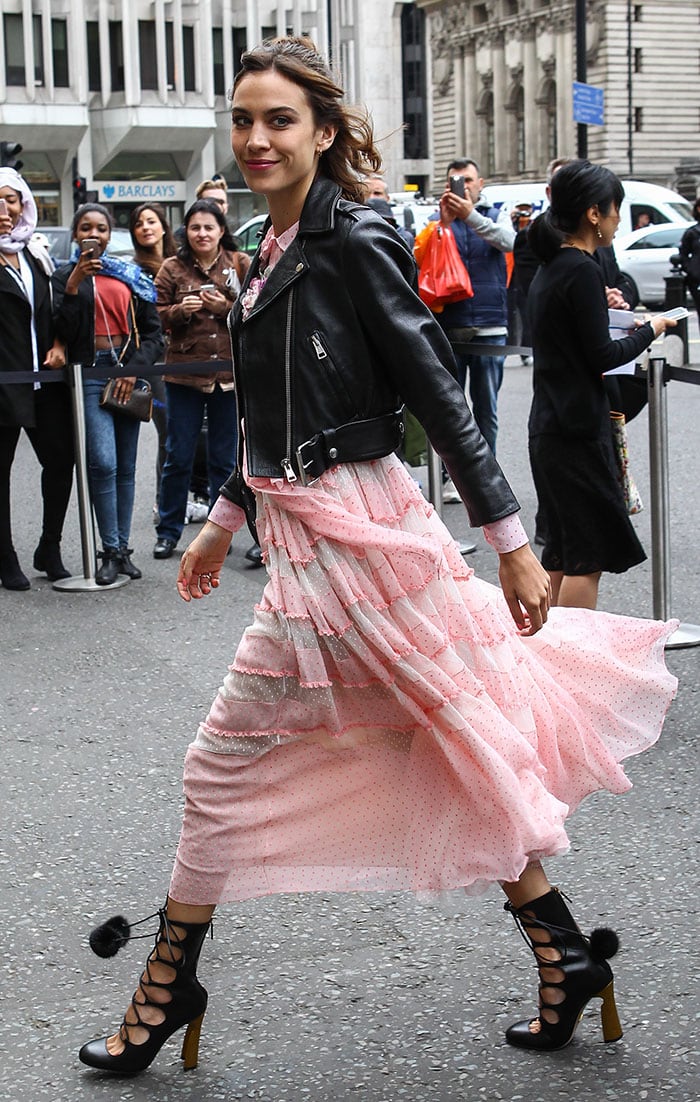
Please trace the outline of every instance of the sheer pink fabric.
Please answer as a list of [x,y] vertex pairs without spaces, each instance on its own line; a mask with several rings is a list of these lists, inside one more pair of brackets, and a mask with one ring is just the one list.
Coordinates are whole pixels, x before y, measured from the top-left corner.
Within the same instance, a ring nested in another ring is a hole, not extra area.
[[588,793],[602,788],[620,794],[631,786],[619,762],[655,742],[677,683],[664,666],[663,643],[673,625],[571,609],[554,610],[547,628],[531,639],[520,639],[499,590],[477,579],[440,521],[396,457],[335,468],[311,488],[251,478],[259,497],[259,522],[270,578],[218,696],[187,755],[185,773],[186,812],[170,892],[173,899],[190,904],[215,903],[280,892],[311,890],[482,888],[497,879],[516,880],[530,858],[559,854],[568,847],[565,818]]

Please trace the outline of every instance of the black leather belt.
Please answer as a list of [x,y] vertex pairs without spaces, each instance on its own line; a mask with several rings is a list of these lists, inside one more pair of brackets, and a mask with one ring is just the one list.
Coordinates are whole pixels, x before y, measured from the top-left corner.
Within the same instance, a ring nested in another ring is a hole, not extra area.
[[399,410],[374,418],[349,422],[337,427],[320,431],[296,449],[297,464],[301,481],[304,486],[310,485],[317,481],[327,469],[341,463],[366,461],[383,457],[394,451],[401,445],[404,435],[403,406]]

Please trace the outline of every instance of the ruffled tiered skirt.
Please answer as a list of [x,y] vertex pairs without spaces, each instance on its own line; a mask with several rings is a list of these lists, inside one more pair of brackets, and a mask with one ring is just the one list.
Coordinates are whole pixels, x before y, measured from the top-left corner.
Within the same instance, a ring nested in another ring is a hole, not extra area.
[[181,903],[209,904],[283,892],[368,889],[479,890],[495,880],[516,880],[529,860],[563,852],[568,846],[564,820],[587,794],[601,789],[623,794],[630,786],[620,763],[657,740],[677,683],[664,667],[664,642],[673,625],[582,610],[554,609],[546,627],[532,638],[520,638],[499,589],[476,578],[440,520],[396,458],[335,468],[312,488],[253,478],[269,580],[214,704],[187,753],[185,768],[185,817],[169,894]]

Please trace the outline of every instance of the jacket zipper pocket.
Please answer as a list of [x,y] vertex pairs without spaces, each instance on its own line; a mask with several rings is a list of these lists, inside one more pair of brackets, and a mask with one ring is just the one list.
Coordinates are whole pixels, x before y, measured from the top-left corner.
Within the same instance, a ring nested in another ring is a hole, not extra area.
[[311,336],[311,342],[315,352],[316,356],[319,361],[327,358],[327,353],[323,345],[320,336],[315,331]]
[[287,312],[285,339],[285,391],[286,413],[286,456],[282,459],[281,464],[286,480],[290,483],[297,482],[297,476],[291,463],[292,433],[291,366],[291,335],[293,312],[294,288],[292,287],[289,293]]

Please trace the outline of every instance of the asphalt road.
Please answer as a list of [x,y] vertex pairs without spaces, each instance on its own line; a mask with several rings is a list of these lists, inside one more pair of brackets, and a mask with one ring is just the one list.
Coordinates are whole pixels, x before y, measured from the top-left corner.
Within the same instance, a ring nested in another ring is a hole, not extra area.
[[[116,1080],[90,1072],[76,1061],[81,1042],[116,1028],[140,969],[147,943],[135,943],[112,961],[99,961],[86,947],[90,925],[117,911],[133,919],[152,912],[164,898],[180,820],[182,756],[221,679],[266,576],[245,564],[246,535],[237,534],[220,591],[207,601],[185,606],[174,593],[176,561],[156,562],[151,558],[154,429],[142,430],[133,547],[145,577],[115,592],[59,593],[31,571],[31,554],[38,536],[38,467],[24,438],[14,472],[16,547],[33,584],[30,593],[0,592],[2,708],[0,730],[6,752],[0,849],[1,985],[0,1099],[10,1102],[215,1102],[219,1100],[411,1102],[534,1102],[624,1100],[694,1102],[700,1094],[698,1047],[698,737],[700,648],[670,651],[667,658],[681,685],[659,744],[627,767],[635,788],[623,798],[590,797],[570,822],[571,853],[549,865],[550,876],[566,890],[584,929],[605,923],[617,928],[623,945],[615,966],[618,1004],[626,1036],[616,1045],[603,1045],[595,1006],[588,1008],[573,1045],[558,1054],[538,1055],[514,1051],[503,1042],[504,1026],[535,1011],[537,973],[495,889],[479,900],[420,900],[407,895],[318,895],[281,897],[224,908],[204,952],[199,974],[211,993],[197,1071],[182,1073],[175,1040],[167,1045],[149,1072],[134,1080]],[[699,499],[700,386],[672,382],[668,388],[674,615],[700,624]],[[531,371],[510,360],[502,393],[499,456],[521,500],[526,527],[532,531],[535,506],[524,440]],[[650,564],[602,585],[600,608],[644,617],[652,612]],[[647,413],[630,426],[633,470],[649,503]],[[78,572],[80,558],[75,508],[65,534],[65,559]],[[495,581],[496,560],[477,532],[476,571]],[[445,506],[445,520],[457,538],[468,535],[464,509]],[[649,505],[634,522],[649,549]],[[696,327],[692,358],[700,362]]]

